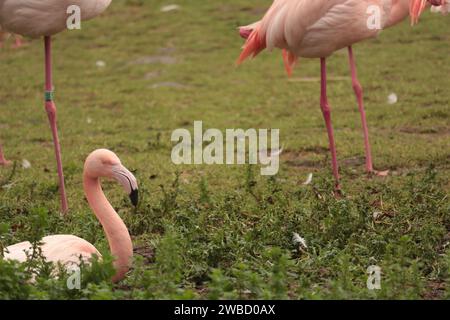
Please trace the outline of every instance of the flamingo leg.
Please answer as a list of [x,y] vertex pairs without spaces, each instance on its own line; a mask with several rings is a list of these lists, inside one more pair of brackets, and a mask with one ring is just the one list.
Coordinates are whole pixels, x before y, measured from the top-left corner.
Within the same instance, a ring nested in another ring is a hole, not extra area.
[[327,77],[326,62],[326,58],[321,58],[321,100],[320,102],[322,111],[326,125],[327,130],[329,139],[329,145],[331,153],[332,159],[332,168],[333,174],[335,178],[335,189],[338,193],[340,190],[339,175],[339,171],[337,159],[336,148],[335,144],[333,128],[331,118],[331,112],[327,96]]
[[0,166],[2,166],[10,164],[10,161],[6,160],[4,156],[2,145],[0,143]]
[[357,70],[352,48],[350,45],[348,48],[350,68],[351,72],[352,82],[353,87],[357,100],[361,117],[362,124],[364,136],[365,149],[366,157],[366,168],[367,172],[372,173],[374,172],[373,165],[371,150],[371,147],[369,139],[369,134],[364,105],[363,96],[363,90],[357,76]]
[[13,46],[14,48],[18,48],[22,47],[23,43],[22,41],[22,37],[20,35],[16,35],[14,36],[15,38],[15,44]]
[[58,174],[59,178],[59,188],[61,200],[61,209],[63,213],[66,213],[68,209],[68,205],[66,193],[65,188],[64,178],[61,155],[61,150],[59,140],[57,127],[56,106],[53,100],[52,68],[51,41],[51,37],[47,35],[44,39],[45,43],[45,79],[46,77],[45,86],[46,93],[45,96],[45,108],[47,113],[51,128],[52,132],[57,165]]

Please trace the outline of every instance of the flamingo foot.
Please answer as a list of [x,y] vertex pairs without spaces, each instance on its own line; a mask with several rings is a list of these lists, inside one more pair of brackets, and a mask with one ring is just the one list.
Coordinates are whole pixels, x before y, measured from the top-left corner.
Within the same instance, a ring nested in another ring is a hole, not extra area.
[[13,49],[17,49],[23,46],[23,42],[21,38],[22,37],[16,36],[15,41],[15,42],[12,46]]
[[0,160],[0,166],[9,166],[13,163],[11,161],[7,160]]
[[335,198],[339,200],[339,199],[343,199],[344,197],[343,191],[342,190],[340,186],[341,185],[335,185],[335,188],[333,193]]

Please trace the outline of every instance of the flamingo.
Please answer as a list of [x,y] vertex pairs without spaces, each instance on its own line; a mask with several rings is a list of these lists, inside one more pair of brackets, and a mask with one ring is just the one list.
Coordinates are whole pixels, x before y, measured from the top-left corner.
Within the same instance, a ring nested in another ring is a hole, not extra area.
[[[53,138],[59,181],[59,188],[61,200],[61,209],[64,214],[68,211],[67,195],[65,190],[64,177],[61,155],[61,150],[59,141],[57,125],[56,108],[54,101],[54,96],[52,78],[52,57],[51,53],[52,47],[51,37],[67,28],[68,10],[69,7],[75,5],[80,9],[82,21],[89,20],[101,14],[110,4],[112,0],[4,0],[0,0],[0,26],[2,29],[12,33],[33,38],[44,37],[45,51],[45,107],[50,124]],[[0,165],[7,164],[3,153],[0,147]]]
[[382,30],[369,28],[368,24],[369,14],[369,6],[377,6],[381,13],[381,29],[393,26],[405,19],[410,12],[412,19],[412,23],[416,23],[428,2],[432,5],[441,5],[447,0],[302,0],[275,0],[263,19],[248,26],[240,27],[240,35],[247,40],[238,61],[238,65],[250,57],[254,57],[265,49],[279,48],[283,50],[283,57],[287,72],[289,76],[299,57],[306,58],[319,58],[321,66],[321,93],[320,104],[328,134],[336,192],[340,192],[339,172],[333,128],[331,120],[331,111],[327,96],[327,70],[326,66],[327,58],[336,51],[348,47],[348,52],[352,84],[357,100],[361,116],[364,138],[366,161],[366,171],[371,174],[383,176],[387,175],[389,171],[379,172],[374,170],[363,98],[363,90],[357,76],[357,70],[352,47],[355,43],[377,36]]
[[[114,265],[116,272],[112,280],[116,282],[124,278],[130,267],[133,254],[132,242],[127,227],[108,201],[103,192],[99,178],[111,178],[118,181],[129,195],[133,205],[138,205],[138,187],[136,179],[130,171],[122,165],[120,159],[111,151],[104,149],[98,149],[90,154],[85,161],[83,178],[85,194],[90,207],[102,225],[108,240],[112,256],[115,258]],[[97,249],[87,241],[74,235],[51,235],[43,238],[41,248],[43,257],[49,262],[62,264],[69,269],[74,267],[80,262],[80,258],[87,263],[93,255],[101,256]],[[24,242],[9,246],[4,249],[4,259],[22,262],[27,261],[27,252],[32,252],[32,246],[30,242]]]

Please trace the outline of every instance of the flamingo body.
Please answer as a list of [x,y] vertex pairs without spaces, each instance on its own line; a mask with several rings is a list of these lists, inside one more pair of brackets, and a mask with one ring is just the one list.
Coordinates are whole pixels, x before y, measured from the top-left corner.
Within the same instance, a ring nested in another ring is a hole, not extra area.
[[[59,262],[63,262],[66,267],[79,264],[80,258],[87,262],[92,255],[101,256],[97,249],[91,244],[85,240],[73,235],[55,235],[42,238],[42,244],[41,248],[43,257],[46,257],[48,262],[58,263]],[[29,255],[32,251],[32,246],[30,242],[27,241],[12,245],[6,248],[4,257],[8,260],[15,260],[21,262],[25,262],[27,259],[27,252]]]
[[[257,37],[261,44],[260,47],[270,50],[276,48],[285,49],[296,57],[313,58],[327,58],[336,51],[358,42],[378,36],[382,29],[393,25],[401,21],[409,15],[409,0],[279,0],[275,0],[272,6],[261,21],[242,28],[246,30],[257,30]],[[370,28],[367,23],[373,11],[369,10],[372,5],[379,9],[380,28]]]
[[0,0],[0,25],[6,30],[10,32],[30,37],[35,37],[50,36],[59,33],[67,28],[67,19],[69,15],[67,12],[68,7],[72,5],[78,6],[81,10],[81,20],[87,20],[91,19],[102,13],[110,4],[112,0],[18,0]]

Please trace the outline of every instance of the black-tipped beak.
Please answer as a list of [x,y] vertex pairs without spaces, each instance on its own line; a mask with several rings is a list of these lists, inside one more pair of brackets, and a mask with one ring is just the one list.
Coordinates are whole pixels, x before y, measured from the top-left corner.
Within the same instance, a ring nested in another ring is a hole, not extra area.
[[138,189],[134,189],[134,191],[133,189],[129,196],[132,203],[135,207],[138,205],[139,200],[139,196]]

